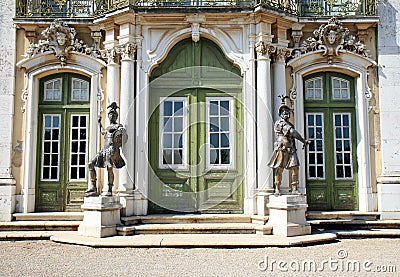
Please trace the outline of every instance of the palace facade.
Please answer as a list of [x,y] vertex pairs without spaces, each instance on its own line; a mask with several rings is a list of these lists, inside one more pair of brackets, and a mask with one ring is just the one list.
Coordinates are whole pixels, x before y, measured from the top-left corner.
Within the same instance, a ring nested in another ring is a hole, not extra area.
[[[398,108],[399,70],[400,63],[398,17],[399,1],[391,0],[377,3],[373,0],[336,1],[310,0],[233,1],[99,0],[8,0],[1,6],[0,59],[0,112],[2,116],[0,142],[0,220],[10,222],[14,213],[79,211],[90,180],[86,164],[104,145],[98,122],[108,126],[107,108],[113,101],[119,105],[119,121],[127,130],[128,140],[121,150],[127,165],[116,173],[114,193],[120,196],[124,215],[144,215],[154,213],[238,213],[268,215],[267,199],[274,191],[274,173],[267,165],[274,151],[274,123],[277,119],[282,96],[287,96],[285,104],[292,108],[291,120],[296,128],[311,143],[306,150],[298,145],[297,153],[300,161],[299,191],[307,194],[308,209],[316,211],[379,211],[382,219],[400,219],[400,112]],[[98,169],[98,182],[107,189],[107,173]],[[283,178],[283,193],[288,192],[289,175]]]

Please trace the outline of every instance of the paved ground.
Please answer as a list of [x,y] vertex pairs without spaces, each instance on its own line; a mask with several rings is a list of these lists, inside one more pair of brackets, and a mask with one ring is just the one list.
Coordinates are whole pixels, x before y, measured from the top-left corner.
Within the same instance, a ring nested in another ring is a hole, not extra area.
[[347,239],[332,243],[302,247],[280,248],[273,247],[244,249],[178,248],[96,248],[56,243],[49,241],[0,241],[0,276],[269,276],[396,276],[400,276],[400,261],[399,257],[400,239],[367,239],[351,240]]

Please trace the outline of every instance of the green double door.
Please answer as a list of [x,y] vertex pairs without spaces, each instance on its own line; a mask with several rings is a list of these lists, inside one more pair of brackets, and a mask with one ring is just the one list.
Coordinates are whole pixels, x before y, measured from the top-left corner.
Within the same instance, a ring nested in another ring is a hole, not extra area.
[[[189,39],[175,45],[164,62],[153,73],[153,82],[150,86],[149,157],[149,213],[238,213],[243,212],[243,142],[241,92],[242,81],[238,71],[224,56],[218,47],[210,41],[204,39],[197,43]],[[209,86],[201,86],[208,82]]]
[[313,74],[305,79],[305,132],[307,139],[312,141],[308,148],[306,157],[307,187],[308,206],[310,210],[354,210],[358,209],[357,196],[357,168],[356,145],[356,129],[354,85],[354,80],[348,76],[337,73],[324,73],[322,74]]
[[89,121],[89,79],[83,76],[65,73],[48,76],[40,80],[40,88],[38,118],[38,149],[36,173],[36,192],[35,211],[80,211],[84,196],[84,192],[87,188],[87,176],[88,148],[89,139],[88,135]]

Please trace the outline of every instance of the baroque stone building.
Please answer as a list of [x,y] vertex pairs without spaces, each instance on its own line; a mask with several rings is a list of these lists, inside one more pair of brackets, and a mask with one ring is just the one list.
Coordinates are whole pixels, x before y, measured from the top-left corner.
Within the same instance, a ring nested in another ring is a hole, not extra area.
[[[350,2],[338,1],[208,1],[48,0],[44,1],[8,0],[1,7],[1,109],[0,214],[3,221],[12,220],[13,213],[28,213],[44,211],[78,211],[89,182],[87,163],[104,144],[99,132],[98,120],[108,126],[106,106],[115,101],[120,108],[120,123],[126,127],[129,139],[121,149],[127,165],[117,173],[115,193],[120,196],[124,215],[145,215],[151,213],[239,213],[265,215],[269,212],[265,203],[274,190],[273,172],[267,165],[274,148],[274,123],[277,119],[282,94],[286,96],[286,104],[293,108],[291,119],[297,130],[312,142],[306,151],[297,150],[300,161],[299,188],[301,193],[306,193],[310,211],[380,211],[383,218],[400,218],[400,162],[398,147],[400,114],[397,108],[397,68],[399,53],[397,14],[400,3],[395,0],[380,2],[364,0]],[[104,184],[108,177],[102,172],[97,181]]]

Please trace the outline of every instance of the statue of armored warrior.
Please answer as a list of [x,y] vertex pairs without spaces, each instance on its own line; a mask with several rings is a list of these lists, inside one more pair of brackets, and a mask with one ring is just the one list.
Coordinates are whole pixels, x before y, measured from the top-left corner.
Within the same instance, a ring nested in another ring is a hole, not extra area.
[[104,141],[105,145],[89,163],[88,165],[91,181],[91,185],[90,190],[86,191],[85,196],[96,196],[98,195],[96,183],[97,183],[97,177],[95,167],[103,168],[107,168],[108,176],[108,191],[103,195],[108,196],[112,196],[112,189],[114,181],[114,177],[113,168],[121,168],[125,166],[125,162],[120,152],[120,147],[127,141],[128,137],[125,129],[122,124],[117,123],[118,115],[117,109],[119,108],[115,101],[106,108],[110,109],[108,113],[110,124],[105,130],[101,123],[101,118],[99,118],[100,131],[103,136],[104,134]]
[[289,170],[291,177],[290,189],[292,194],[298,194],[298,182],[299,163],[295,141],[297,139],[303,143],[303,148],[310,143],[310,141],[306,141],[295,129],[293,124],[289,122],[291,109],[285,104],[285,98],[289,98],[286,96],[281,97],[282,102],[278,111],[280,119],[275,122],[274,128],[276,135],[276,141],[274,145],[274,153],[268,165],[270,167],[275,168],[275,194],[280,194],[280,188],[282,180],[282,174],[284,169]]

